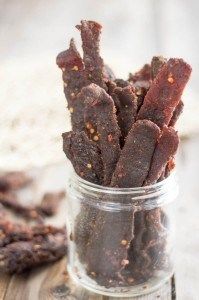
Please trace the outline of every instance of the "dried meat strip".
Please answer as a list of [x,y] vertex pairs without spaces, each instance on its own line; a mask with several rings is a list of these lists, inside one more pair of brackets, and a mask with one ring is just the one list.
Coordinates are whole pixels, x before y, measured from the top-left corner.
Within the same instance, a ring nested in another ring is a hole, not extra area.
[[101,25],[96,22],[92,21],[81,20],[81,25],[77,25],[76,27],[80,30],[81,34],[82,41],[83,55],[83,62],[84,60],[86,74],[90,81],[98,85],[106,90],[106,86],[104,78],[104,64],[102,59],[100,55],[99,46],[101,30]]
[[87,87],[83,88],[81,94],[82,99],[84,99],[85,103],[85,123],[89,137],[98,144],[100,149],[103,163],[104,173],[104,180],[102,184],[107,185],[110,183],[112,175],[119,157],[120,153],[120,144],[119,146],[120,130],[117,121],[116,113],[116,109],[113,100],[105,91],[105,90],[94,84],[92,84]]
[[84,104],[78,96],[79,92],[81,91],[82,87],[90,83],[89,82],[86,77],[84,68],[84,64],[80,55],[76,48],[75,43],[73,39],[71,39],[70,46],[68,50],[62,52],[58,55],[56,60],[57,64],[63,71],[64,91],[68,104],[68,108],[71,114],[71,121],[73,130],[77,130],[82,131],[84,130],[84,125],[83,114]]
[[117,118],[119,127],[120,127],[122,139],[122,144],[124,144],[124,141],[130,130],[132,126],[135,121],[137,112],[137,98],[135,94],[130,86],[122,88],[118,87],[114,89],[114,94],[113,92],[112,97],[115,103],[117,111]]
[[45,193],[42,199],[41,204],[37,206],[37,210],[42,212],[40,213],[43,214],[47,216],[52,216],[56,214],[57,213],[60,202],[65,196],[65,191],[62,191],[58,192],[51,192]]
[[190,76],[191,72],[191,67],[181,59],[169,59],[169,61],[163,66],[151,85],[151,86],[145,97],[144,102],[138,114],[137,119],[147,119],[152,121],[158,125],[161,129],[164,125],[168,125],[170,121],[174,111],[179,102],[184,88]]
[[152,58],[151,65],[151,76],[152,80],[154,80],[162,67],[166,64],[167,60],[162,56],[155,56]]
[[67,244],[66,237],[65,233],[48,234],[44,236],[39,236],[35,237],[30,241],[20,241],[9,244],[7,246],[0,248],[0,271],[11,274],[16,273],[21,273],[25,271],[46,263],[54,262],[61,258],[66,254],[67,248]]
[[174,127],[176,123],[179,118],[179,117],[183,111],[184,105],[183,101],[181,99],[180,101],[176,107],[174,111],[171,119],[169,123],[169,127],[170,126]]
[[32,182],[32,178],[24,172],[20,171],[17,171],[13,172],[9,172],[5,174],[0,176],[0,192],[5,192],[9,190],[14,190],[22,188],[26,186]]
[[135,83],[135,82],[140,81],[150,81],[151,77],[151,66],[149,64],[145,64],[139,71],[133,74],[130,73],[129,77],[129,81],[131,81]]
[[66,155],[71,162],[77,174],[84,179],[97,184],[101,184],[103,179],[103,167],[102,163],[101,154],[98,145],[92,141],[90,141],[84,132],[67,132],[62,134],[63,138],[63,149]]
[[170,159],[174,156],[177,150],[179,142],[179,139],[176,131],[171,127],[164,126],[166,127],[163,127],[162,133],[159,139],[153,155],[149,173],[145,182],[145,185],[150,185],[156,183],[160,177]]
[[135,187],[140,187],[145,180],[149,171],[150,166],[155,147],[160,134],[160,131],[157,125],[147,120],[141,120],[134,123],[126,139],[125,145],[121,152],[121,154],[111,181],[111,186],[116,187],[130,188]]
[[59,228],[49,225],[40,224],[38,225],[32,226],[28,226],[25,224],[19,223],[15,223],[10,220],[6,219],[8,218],[4,218],[0,220],[0,247],[4,247],[6,245],[14,242],[30,240],[37,236],[44,236],[47,234],[53,234],[61,232],[62,233],[66,233],[64,228]]

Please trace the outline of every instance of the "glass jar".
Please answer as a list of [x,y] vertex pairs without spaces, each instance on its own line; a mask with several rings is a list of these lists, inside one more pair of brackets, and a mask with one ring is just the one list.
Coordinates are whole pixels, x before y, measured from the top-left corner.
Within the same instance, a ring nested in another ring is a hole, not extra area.
[[99,186],[86,181],[74,174],[71,177],[69,186],[67,214],[68,248],[69,257],[68,260],[68,270],[71,277],[79,284],[93,292],[111,296],[125,297],[136,296],[149,293],[161,286],[173,273],[173,239],[174,235],[173,216],[173,200],[177,197],[178,189],[174,175],[170,175],[167,179],[153,185],[136,188],[114,188]]

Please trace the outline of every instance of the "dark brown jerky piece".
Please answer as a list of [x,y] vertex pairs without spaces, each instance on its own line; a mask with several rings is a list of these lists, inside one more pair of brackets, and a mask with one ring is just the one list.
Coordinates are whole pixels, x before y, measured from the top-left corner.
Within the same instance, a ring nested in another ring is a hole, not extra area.
[[18,214],[27,219],[32,220],[32,219],[35,220],[41,221],[41,215],[37,208],[38,207],[30,206],[25,206],[21,204],[18,200],[17,195],[14,193],[9,192],[1,193],[0,191],[0,203],[4,206],[12,210],[13,212]]
[[170,126],[174,127],[179,117],[183,111],[184,105],[183,101],[181,99],[180,101],[176,107],[174,111],[171,119],[169,123],[169,127]]
[[81,90],[83,86],[86,86],[89,82],[86,77],[84,66],[81,56],[77,50],[73,39],[71,39],[70,45],[69,49],[60,53],[57,57],[57,65],[63,70],[64,91],[68,104],[68,108],[71,114],[71,121],[73,130],[77,130],[82,131],[84,130],[84,121],[83,117],[84,103],[78,96],[78,94]]
[[9,172],[5,174],[0,176],[0,192],[4,192],[13,189],[19,189],[24,187],[31,183],[32,179],[24,172],[20,171],[16,171],[14,172]]
[[43,197],[40,205],[38,205],[37,209],[41,211],[41,213],[47,216],[52,216],[56,214],[57,213],[60,202],[65,196],[65,191],[62,191],[58,192],[51,192],[45,193]]
[[48,234],[44,236],[39,236],[35,237],[30,241],[21,241],[9,244],[7,246],[0,248],[0,271],[11,274],[16,273],[21,273],[26,270],[28,270],[43,264],[56,261],[62,257],[66,254],[67,246],[66,237],[65,233],[59,233],[53,234]]
[[133,74],[130,73],[129,76],[129,81],[131,81],[135,83],[135,82],[140,81],[149,81],[151,78],[151,66],[149,64],[145,64],[139,71]]
[[156,183],[160,177],[170,159],[174,156],[177,150],[179,142],[179,139],[176,131],[171,127],[169,127],[165,126],[164,128],[163,126],[162,134],[159,139],[153,155],[153,156],[149,173],[145,182],[145,185],[150,185]]
[[66,155],[71,161],[76,172],[80,177],[93,183],[100,184],[102,183],[103,175],[103,168],[102,164],[101,155],[98,145],[94,142],[90,141],[84,132],[68,132],[62,134],[63,138],[63,149]]
[[111,186],[116,187],[130,188],[135,187],[141,187],[146,178],[150,168],[151,161],[157,140],[160,134],[160,131],[157,125],[147,120],[143,120],[135,122],[126,139],[125,145],[121,152],[121,154],[111,181]]
[[121,272],[129,262],[127,258],[127,253],[131,239],[133,238],[133,231],[132,227],[133,221],[133,209],[130,209],[126,211],[100,211],[96,217],[92,231],[85,250],[86,266],[88,274],[95,277],[94,278],[97,282],[101,281],[103,277],[107,279],[103,282],[107,286],[112,286],[111,281],[113,280],[122,281]]
[[76,27],[80,30],[81,34],[82,41],[83,55],[83,59],[85,66],[85,71],[89,80],[94,83],[98,85],[106,90],[106,85],[104,79],[104,64],[102,59],[99,53],[99,46],[101,30],[101,25],[96,22],[92,21],[81,20],[81,25],[77,25]]
[[101,151],[102,158],[104,170],[104,180],[103,184],[107,185],[109,184],[114,170],[120,154],[120,147],[119,143],[120,133],[119,127],[117,122],[116,111],[113,100],[105,91],[105,90],[94,84],[92,84],[82,89],[81,96],[85,103],[85,122],[88,134],[93,141],[97,142]]
[[137,98],[135,94],[130,86],[122,88],[118,87],[114,89],[114,94],[113,92],[112,97],[116,105],[117,112],[117,116],[118,124],[120,128],[122,137],[123,143],[134,122],[135,122],[137,110]]
[[117,87],[121,87],[122,88],[126,87],[130,85],[129,81],[121,79],[115,79],[114,81]]
[[158,125],[161,129],[164,125],[168,125],[172,116],[173,112],[178,104],[180,100],[183,90],[190,76],[191,72],[191,67],[181,59],[169,59],[169,61],[163,66],[151,85],[151,86],[145,97],[144,102],[138,114],[138,119],[147,119],[152,121]]
[[151,77],[153,81],[157,75],[162,67],[164,66],[167,61],[163,56],[155,56],[152,58],[151,65]]
[[59,228],[49,225],[40,224],[35,226],[28,226],[24,224],[19,223],[15,223],[10,220],[4,218],[0,220],[0,247],[2,247],[6,245],[14,242],[30,240],[37,236],[45,236],[46,234],[65,233],[65,229],[63,228]]

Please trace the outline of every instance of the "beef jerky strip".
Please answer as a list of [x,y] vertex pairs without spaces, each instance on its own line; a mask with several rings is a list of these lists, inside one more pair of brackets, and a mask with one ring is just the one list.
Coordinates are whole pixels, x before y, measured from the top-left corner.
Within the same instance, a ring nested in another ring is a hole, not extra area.
[[150,81],[151,77],[151,66],[149,64],[145,64],[139,71],[133,74],[130,73],[129,76],[129,81],[131,81],[135,83],[135,82],[140,81]]
[[124,141],[134,122],[135,122],[137,110],[137,98],[135,94],[130,86],[123,88],[115,88],[112,97],[115,103],[117,111],[117,116],[118,124],[120,128],[122,137],[122,144],[124,144]]
[[25,206],[21,204],[18,200],[17,196],[15,193],[9,192],[1,193],[0,191],[0,203],[4,206],[10,209],[14,212],[26,218],[31,220],[34,219],[42,221],[41,220],[41,215],[37,207],[31,206]]
[[[122,278],[121,272],[129,262],[127,258],[129,245],[133,237],[133,230],[134,208],[124,211],[119,211],[114,213],[107,211],[100,211],[96,218],[95,225],[87,247],[87,270],[90,275],[95,274],[94,278],[97,282],[101,282],[103,276],[106,276],[107,280],[108,281],[103,283],[107,286],[112,286],[120,281],[124,282],[125,278]],[[127,137],[124,148],[123,148],[112,179],[111,186],[123,188],[131,186],[140,186],[145,179],[148,173],[148,169],[145,168],[145,164],[149,168],[155,146],[160,130],[156,125],[149,121],[138,121],[133,126]],[[137,165],[137,159],[139,159],[141,154],[144,159],[143,165],[139,167],[146,170],[139,172],[139,177],[143,177],[140,182],[133,180],[132,175],[132,171]],[[122,170],[128,171],[125,175],[121,173],[121,166],[122,164]],[[121,181],[121,175],[126,176],[126,180]],[[113,232],[111,229],[113,223],[115,227]],[[98,261],[98,257],[102,257],[99,263]],[[114,203],[116,200],[116,196],[114,196]],[[126,198],[125,203],[129,200]],[[112,234],[107,234],[108,231]]]
[[83,59],[85,66],[85,71],[89,80],[94,83],[98,85],[106,90],[107,88],[104,79],[104,64],[102,59],[99,53],[99,46],[101,30],[101,25],[93,21],[90,21],[82,20],[80,25],[75,26],[80,30],[81,34],[82,41],[83,55]]
[[84,123],[83,116],[84,104],[82,100],[78,97],[78,93],[81,91],[82,87],[87,85],[89,82],[86,77],[84,66],[81,56],[77,50],[73,39],[71,39],[70,46],[68,50],[62,52],[58,55],[56,60],[57,64],[63,71],[64,91],[68,104],[68,108],[71,114],[71,121],[73,130],[84,131]]
[[85,103],[85,122],[89,137],[98,144],[100,149],[103,163],[104,173],[104,180],[103,184],[106,185],[110,184],[112,174],[114,170],[120,154],[120,146],[119,144],[120,132],[116,116],[116,109],[114,105],[113,99],[105,92],[105,90],[94,84],[92,84],[87,87],[83,88],[81,94],[82,99],[84,99]]
[[166,127],[163,127],[162,133],[158,141],[158,143],[155,149],[152,160],[149,172],[147,178],[145,182],[145,185],[150,185],[156,183],[160,177],[170,159],[174,156],[177,150],[179,142],[179,139],[176,131],[171,127],[170,127],[164,126]]
[[[167,60],[164,57],[160,56],[154,56],[151,63],[151,75],[152,79],[155,79],[160,70],[165,64]],[[176,107],[174,111],[171,119],[169,123],[169,127],[170,126],[174,127],[179,117],[183,110],[184,104],[181,99],[180,101]]]
[[36,236],[33,240],[29,241],[21,241],[10,244],[0,249],[0,271],[11,274],[16,273],[21,273],[26,270],[28,270],[43,264],[56,261],[61,258],[66,254],[67,246],[66,235],[62,232],[54,234],[48,234],[45,236]]
[[35,226],[28,226],[24,224],[20,223],[15,223],[10,220],[4,218],[0,220],[0,247],[2,247],[6,245],[14,242],[21,241],[32,240],[34,237],[39,236],[44,236],[47,234],[53,234],[61,232],[61,233],[65,233],[65,229],[63,228],[59,228],[49,225],[40,224]]
[[65,196],[66,195],[65,191],[62,191],[58,192],[53,192],[45,193],[42,199],[41,204],[37,206],[37,210],[41,212],[41,214],[43,214],[47,216],[52,216],[56,214],[57,213],[60,202]]
[[147,119],[152,121],[158,125],[161,129],[164,125],[168,125],[170,121],[174,111],[179,102],[184,88],[190,76],[191,72],[191,67],[181,59],[169,59],[169,61],[163,66],[151,85],[151,86],[145,97],[144,102],[138,114],[137,119]]
[[97,145],[92,141],[90,141],[84,132],[68,132],[62,134],[63,138],[63,149],[66,155],[71,161],[74,168],[77,174],[84,179],[93,183],[100,184],[102,183],[103,175],[102,163],[100,151]]
[[152,58],[151,65],[151,76],[152,80],[154,80],[161,69],[166,63],[168,61],[162,56],[155,56]]
[[174,127],[179,117],[183,111],[184,105],[183,101],[181,99],[180,101],[176,107],[174,111],[171,119],[169,123],[169,127],[170,126]]
[[31,183],[32,179],[24,172],[20,171],[16,171],[14,172],[9,172],[5,174],[0,176],[0,192],[4,192],[10,190],[23,188],[24,187]]
[[150,168],[151,160],[153,155],[157,140],[160,134],[160,131],[157,125],[150,121],[146,120],[141,120],[134,123],[128,135],[123,149],[122,150],[121,154],[111,181],[111,186],[127,188],[137,187],[141,187],[146,178]]

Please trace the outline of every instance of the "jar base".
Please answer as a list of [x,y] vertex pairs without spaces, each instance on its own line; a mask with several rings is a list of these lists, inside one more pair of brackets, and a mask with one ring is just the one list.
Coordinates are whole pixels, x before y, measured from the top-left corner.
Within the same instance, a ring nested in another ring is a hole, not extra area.
[[71,266],[67,266],[67,270],[71,278],[78,285],[80,285],[84,288],[94,293],[99,294],[106,296],[117,297],[135,297],[150,294],[155,291],[168,282],[169,285],[169,279],[173,276],[173,272],[170,273],[162,279],[158,278],[154,278],[149,280],[145,283],[130,287],[107,288],[99,285],[95,283],[95,281],[91,279],[87,276],[79,276],[81,275],[75,273],[70,267]]

